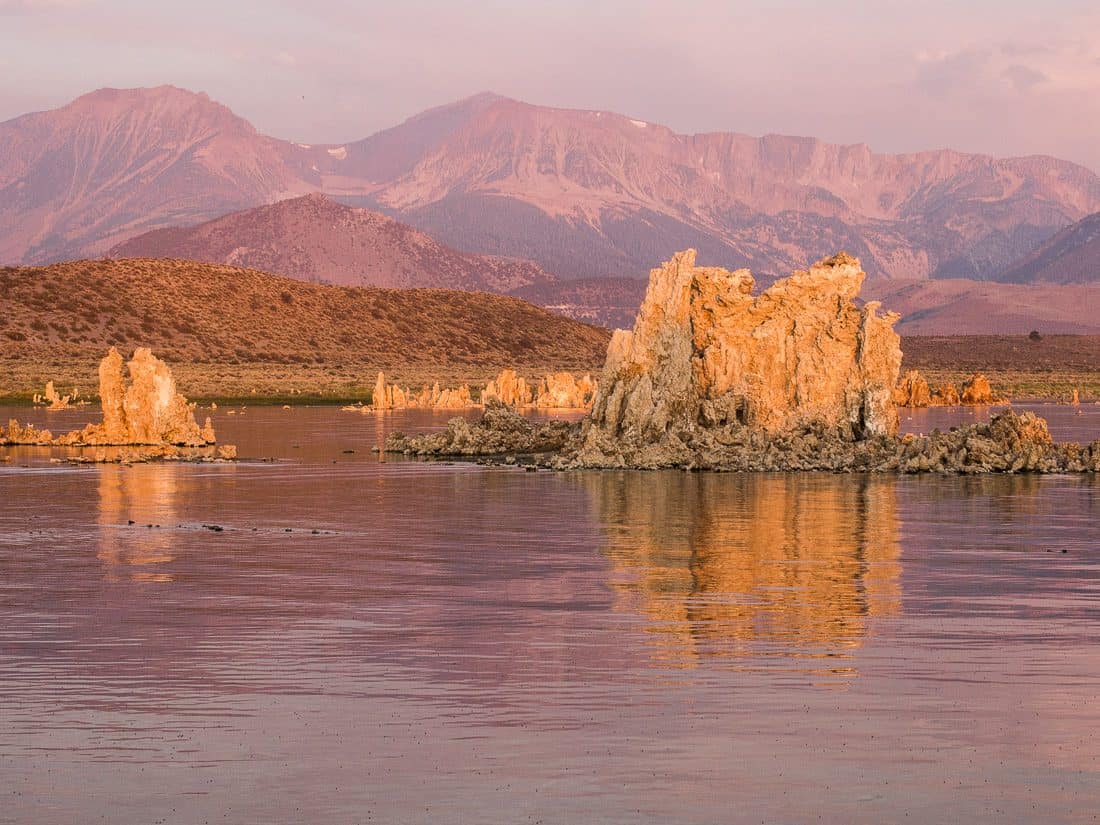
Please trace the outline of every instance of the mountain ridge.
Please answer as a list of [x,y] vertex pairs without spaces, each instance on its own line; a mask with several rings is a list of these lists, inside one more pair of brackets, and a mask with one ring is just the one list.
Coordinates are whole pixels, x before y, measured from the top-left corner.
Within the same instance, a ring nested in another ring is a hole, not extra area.
[[1100,209],[1100,177],[1078,165],[1043,155],[1001,159],[946,149],[896,155],[874,153],[864,144],[837,145],[813,138],[716,132],[682,135],[665,126],[605,111],[541,107],[486,92],[434,108],[361,140],[340,144],[304,145],[267,136],[206,95],[166,86],[140,90],[97,90],[57,109],[23,116],[0,124],[0,261],[40,262],[100,253],[144,231],[213,219],[224,214],[320,190],[346,203],[382,211],[460,251],[531,259],[559,277],[643,277],[653,264],[690,245],[709,257],[750,265],[762,278],[777,277],[843,247],[860,257],[873,277],[993,277],[1064,227]]

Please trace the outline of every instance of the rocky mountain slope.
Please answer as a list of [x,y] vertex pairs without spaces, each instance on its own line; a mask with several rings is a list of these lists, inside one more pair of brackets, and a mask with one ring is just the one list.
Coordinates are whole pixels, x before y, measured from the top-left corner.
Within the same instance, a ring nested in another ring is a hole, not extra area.
[[43,267],[0,268],[0,355],[18,360],[99,357],[110,345],[125,349],[148,345],[159,355],[175,361],[256,362],[295,364],[370,364],[374,370],[425,364],[438,372],[452,366],[588,368],[603,361],[609,332],[556,315],[515,298],[454,290],[356,288],[316,285],[238,267],[173,260],[127,259],[70,262]]
[[[529,257],[562,276],[644,276],[650,266],[677,248],[697,247],[703,260],[747,265],[772,278],[832,250],[846,249],[860,256],[870,274],[892,277],[988,277],[1057,230],[1088,213],[1100,200],[1100,178],[1082,167],[1047,157],[1000,159],[945,150],[903,155],[875,154],[865,146],[836,146],[814,139],[772,135],[760,138],[731,133],[680,135],[663,126],[605,112],[553,109],[485,95],[418,116],[396,128],[349,147],[340,172],[372,181],[377,187],[363,198],[459,247]],[[416,146],[408,151],[382,153],[382,146]]]
[[346,206],[316,193],[238,212],[196,226],[155,230],[114,246],[107,255],[114,258],[140,257],[186,259],[246,267],[307,281],[349,286],[410,287],[444,287],[505,293],[521,287],[550,285],[555,279],[530,261],[462,253],[436,242],[427,235],[377,212]]
[[486,94],[434,109],[364,140],[344,145],[306,146],[259,135],[249,124],[203,96],[165,87],[139,90],[100,90],[52,112],[34,113],[0,124],[0,262],[42,262],[100,252],[149,229],[188,224],[312,191],[323,191],[346,202],[380,209],[463,251],[527,258],[563,277],[641,277],[676,250],[694,246],[703,261],[749,267],[766,280],[842,248],[859,256],[872,277],[991,277],[1066,226],[1100,209],[1100,178],[1082,167],[1049,157],[999,159],[945,150],[893,156],[873,153],[865,146],[837,146],[810,138],[719,133],[681,135],[663,126],[606,112],[551,109]]
[[1058,233],[999,275],[997,280],[1014,283],[1100,284],[1100,212],[1088,216]]
[[152,228],[211,218],[229,211],[316,189],[318,178],[290,144],[260,135],[250,124],[203,95],[168,87],[124,90],[104,89],[82,97],[57,110],[29,114],[0,124],[0,263],[48,261],[102,253],[114,243]]

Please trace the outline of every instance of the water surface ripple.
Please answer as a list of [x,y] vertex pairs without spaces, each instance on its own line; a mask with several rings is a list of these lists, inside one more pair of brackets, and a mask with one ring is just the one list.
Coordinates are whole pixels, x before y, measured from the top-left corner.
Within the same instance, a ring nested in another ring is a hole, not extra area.
[[[375,419],[324,408],[216,413],[219,434],[251,459],[238,464],[72,467],[48,462],[61,451],[18,448],[0,472],[0,821],[35,823],[806,822],[1097,822],[1100,806],[1100,480],[1092,477],[943,478],[808,474],[555,473],[399,460],[380,462],[370,449],[388,429],[443,427],[447,414],[410,413]],[[1050,409],[1055,435],[1087,440],[1100,433],[1100,412]],[[31,416],[63,431],[90,417],[79,411]],[[960,423],[935,410],[905,424],[914,429]]]

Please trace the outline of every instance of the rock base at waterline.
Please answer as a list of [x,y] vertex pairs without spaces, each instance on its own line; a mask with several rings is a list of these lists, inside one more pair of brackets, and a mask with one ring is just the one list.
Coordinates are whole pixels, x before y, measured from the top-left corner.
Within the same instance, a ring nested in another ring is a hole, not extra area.
[[464,457],[554,453],[536,463],[560,469],[684,469],[722,471],[800,471],[965,474],[1002,473],[1069,473],[1100,472],[1100,439],[1087,446],[1053,443],[1044,420],[1031,413],[1003,412],[988,422],[922,436],[880,436],[854,442],[818,427],[773,434],[738,427],[722,431],[703,429],[671,433],[660,448],[620,452],[622,446],[606,445],[597,463],[578,451],[579,425],[560,422],[534,425],[508,408],[491,408],[480,422],[453,419],[446,431],[417,436],[391,434],[383,449],[388,452],[437,457]]
[[451,419],[445,431],[414,436],[394,432],[387,438],[383,448],[384,452],[423,456],[490,456],[511,453],[535,454],[555,452],[564,448],[568,440],[577,430],[577,426],[561,421],[553,421],[542,424],[534,424],[510,407],[498,402],[490,402],[480,420],[472,423],[462,418]]

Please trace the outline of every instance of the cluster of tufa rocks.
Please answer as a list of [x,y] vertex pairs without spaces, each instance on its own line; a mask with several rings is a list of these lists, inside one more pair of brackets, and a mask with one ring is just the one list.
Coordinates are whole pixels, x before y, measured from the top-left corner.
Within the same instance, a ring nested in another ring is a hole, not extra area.
[[[140,447],[149,448],[132,454],[146,460],[156,456],[175,459],[236,458],[236,449],[230,445],[216,446],[216,437],[209,417],[201,427],[194,418],[195,406],[178,393],[170,368],[145,348],[139,348],[127,365],[130,381],[126,382],[123,373],[123,359],[113,346],[99,364],[99,387],[103,413],[103,421],[56,437],[49,431],[11,421],[6,429],[0,427],[0,445],[66,446],[81,447]],[[105,460],[115,460],[115,454],[105,454]]]
[[986,406],[1004,402],[996,398],[989,382],[985,375],[978,373],[962,383],[961,388],[949,383],[933,391],[927,381],[918,370],[909,370],[902,378],[894,390],[894,401],[898,407],[919,408],[934,406]]
[[504,369],[495,379],[491,379],[480,392],[479,400],[475,400],[468,384],[452,389],[441,389],[439,382],[429,387],[426,383],[418,393],[394,383],[387,383],[384,372],[378,372],[371,405],[346,405],[343,410],[364,413],[406,409],[425,409],[448,410],[470,409],[494,403],[520,408],[565,409],[589,409],[596,394],[597,384],[588,374],[578,379],[570,372],[547,373],[537,384],[531,384],[514,370]]
[[[1100,439],[1087,447],[1054,444],[1043,420],[1030,413],[1003,412],[990,421],[926,435],[898,437],[897,398],[901,353],[893,312],[880,317],[875,301],[858,307],[855,301],[865,276],[857,260],[842,253],[794,274],[754,297],[751,273],[695,266],[695,253],[689,249],[654,271],[633,331],[615,332],[591,413],[579,424],[534,425],[509,408],[492,408],[478,424],[453,420],[446,432],[414,437],[393,435],[384,449],[420,455],[481,455],[558,450],[547,462],[557,468],[675,468],[736,471],[806,470],[919,473],[1052,472],[1100,472]],[[964,403],[990,403],[993,395],[985,378],[978,375],[963,387]],[[928,392],[914,380],[903,386],[909,394]]]

